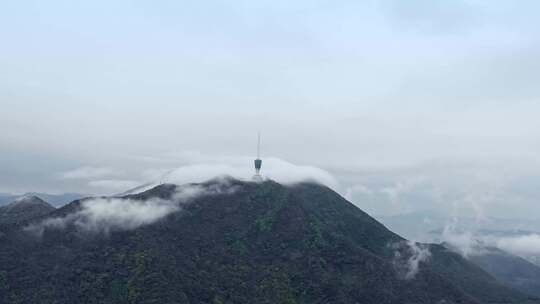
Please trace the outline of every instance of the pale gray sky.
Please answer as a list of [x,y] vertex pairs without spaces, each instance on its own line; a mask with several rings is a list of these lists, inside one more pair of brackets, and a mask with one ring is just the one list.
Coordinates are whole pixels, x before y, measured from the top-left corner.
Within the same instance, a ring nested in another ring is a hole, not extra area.
[[238,161],[253,154],[257,129],[263,132],[263,156],[271,156],[298,165],[317,167],[334,177],[336,188],[368,212],[392,214],[427,209],[472,214],[476,216],[540,217],[540,157],[540,119],[540,35],[539,2],[533,1],[459,0],[435,1],[422,0],[336,1],[84,1],[6,1],[0,7],[0,192],[46,191],[53,192],[115,193],[153,178],[166,171],[184,165],[238,165]]

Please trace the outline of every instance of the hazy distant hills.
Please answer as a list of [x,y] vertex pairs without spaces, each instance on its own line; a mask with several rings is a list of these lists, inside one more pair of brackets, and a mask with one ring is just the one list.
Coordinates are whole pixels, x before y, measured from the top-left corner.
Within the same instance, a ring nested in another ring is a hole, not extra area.
[[477,266],[443,246],[409,243],[327,187],[309,183],[286,186],[270,181],[256,183],[228,180],[181,186],[165,184],[141,193],[118,198],[75,201],[46,215],[23,224],[0,227],[0,303],[319,303],[540,303],[540,300],[509,288]]
[[438,242],[445,227],[449,225],[455,226],[456,232],[461,232],[472,231],[481,235],[498,236],[512,236],[525,235],[533,233],[540,233],[540,220],[512,219],[484,218],[480,220],[475,218],[453,217],[432,211],[423,211],[391,216],[377,216],[375,217],[390,229],[407,238],[421,241],[432,242]]
[[[507,219],[484,219],[480,221],[470,218],[451,218],[435,212],[426,211],[394,216],[379,216],[383,223],[395,231],[416,239],[433,242],[445,242],[444,246],[462,254],[470,261],[477,265],[503,283],[528,294],[540,296],[540,267],[536,263],[535,256],[527,255],[520,257],[497,248],[492,245],[502,238],[516,238],[538,234],[537,230],[526,230],[530,229],[537,229],[540,224],[536,221],[517,220]],[[444,231],[447,226],[452,225],[450,240],[445,240]],[[451,245],[447,242],[453,239],[459,243]]]
[[35,196],[25,196],[19,198],[13,202],[4,206],[0,206],[0,225],[5,224],[12,224],[20,222],[24,222],[31,219],[49,214],[56,209],[46,202]]
[[509,286],[526,293],[537,296],[540,296],[540,267],[533,264],[522,258],[515,256],[493,247],[484,247],[482,250],[482,254],[470,255],[469,260],[473,262],[502,282]]
[[27,193],[23,195],[19,195],[4,193],[0,193],[0,206],[8,204],[22,197],[35,196],[49,203],[53,206],[57,207],[62,206],[68,203],[86,196],[86,195],[74,193],[67,193],[55,195],[56,194],[38,193],[30,192],[32,193]]

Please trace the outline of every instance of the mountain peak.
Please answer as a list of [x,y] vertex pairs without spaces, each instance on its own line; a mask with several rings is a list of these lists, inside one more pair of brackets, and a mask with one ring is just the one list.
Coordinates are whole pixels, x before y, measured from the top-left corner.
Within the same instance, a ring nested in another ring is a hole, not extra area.
[[25,195],[18,198],[11,203],[5,206],[0,207],[0,224],[5,224],[14,223],[31,219],[40,216],[45,215],[55,210],[55,208],[40,198],[36,196],[32,195]]
[[22,196],[17,198],[12,204],[34,204],[38,203],[41,204],[45,203],[45,204],[47,203],[37,196],[30,194],[26,194]]

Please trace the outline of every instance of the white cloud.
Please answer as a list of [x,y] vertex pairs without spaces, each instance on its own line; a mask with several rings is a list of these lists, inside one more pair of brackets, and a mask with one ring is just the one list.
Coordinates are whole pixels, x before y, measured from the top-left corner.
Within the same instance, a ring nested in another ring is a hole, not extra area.
[[452,248],[463,256],[467,258],[474,255],[480,255],[484,253],[482,243],[479,238],[469,231],[464,231],[462,232],[456,231],[455,224],[452,224],[445,226],[442,236],[442,241],[448,243]]
[[429,261],[431,254],[429,249],[429,245],[418,243],[411,241],[404,241],[390,245],[395,250],[393,263],[399,278],[407,280],[414,279],[420,270],[420,265]]
[[450,247],[467,258],[472,256],[485,254],[487,251],[486,247],[494,247],[529,260],[534,259],[540,255],[540,235],[536,233],[531,233],[519,235],[509,235],[485,234],[468,230],[461,230],[456,228],[456,223],[445,226],[440,240],[450,245]]
[[109,179],[105,180],[100,180],[92,181],[88,182],[88,185],[92,187],[107,189],[112,190],[127,190],[138,186],[141,185],[141,182],[132,180],[122,180]]
[[423,244],[417,243],[408,240],[407,244],[409,247],[412,254],[411,255],[408,260],[408,270],[404,277],[407,279],[413,279],[419,271],[420,263],[425,262],[431,257],[431,253],[428,246]]
[[142,173],[142,177],[146,180],[154,181],[158,181],[165,177],[172,171],[171,169],[157,168],[148,168],[150,169],[145,169]]
[[117,175],[120,173],[118,170],[112,168],[106,167],[93,167],[85,166],[87,167],[82,167],[68,171],[67,171],[62,174],[62,179],[91,179],[100,178],[108,176]]
[[[254,173],[252,157],[229,157],[218,159],[213,162],[194,164],[183,166],[172,170],[163,177],[163,181],[169,183],[182,184],[196,182],[202,182],[219,176],[228,175],[241,180],[247,180],[251,179]],[[333,188],[338,186],[338,182],[333,175],[326,171],[317,167],[296,165],[280,159],[271,157],[263,159],[263,165],[262,172],[263,176],[284,184],[292,184],[305,181],[313,181]]]
[[47,220],[42,225],[46,227],[55,227],[60,228],[71,223],[86,231],[99,231],[108,232],[112,229],[133,229],[143,225],[152,223],[172,212],[179,210],[179,206],[169,201],[157,200],[140,201],[125,199],[92,199],[83,203],[82,210],[65,218],[55,218]]
[[514,254],[522,256],[535,255],[540,255],[540,234],[530,234],[528,235],[519,236],[513,237],[504,237],[497,240],[496,244],[499,248]]
[[41,236],[46,229],[63,229],[69,225],[72,225],[80,231],[87,232],[108,233],[114,230],[127,230],[134,229],[141,226],[153,223],[176,211],[180,211],[184,205],[196,198],[204,195],[219,194],[230,194],[237,190],[228,184],[226,180],[222,180],[220,183],[209,185],[211,186],[187,185],[178,187],[170,200],[157,199],[142,200],[118,198],[92,198],[81,202],[81,209],[64,217],[50,218],[46,219],[39,223],[30,225],[24,228],[24,230]]
[[373,195],[373,191],[364,185],[362,184],[356,184],[346,188],[344,196],[347,200],[352,201],[353,201],[353,198],[354,194],[360,194],[369,195],[367,196]]

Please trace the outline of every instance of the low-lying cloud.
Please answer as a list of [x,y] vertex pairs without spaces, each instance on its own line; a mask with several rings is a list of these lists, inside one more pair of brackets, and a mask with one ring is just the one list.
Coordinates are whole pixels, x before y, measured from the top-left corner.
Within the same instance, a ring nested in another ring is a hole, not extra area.
[[[120,193],[132,193],[132,189],[144,185],[157,185],[163,183],[170,183],[180,185],[190,183],[200,183],[217,177],[228,176],[244,181],[252,180],[254,173],[253,157],[243,156],[227,156],[205,155],[198,153],[182,153],[178,155],[168,155],[148,161],[147,158],[136,158],[141,161],[138,165],[128,170],[119,170],[111,168],[93,167],[84,167],[64,173],[64,180],[76,185],[89,189],[88,193],[98,193],[102,195],[110,195]],[[336,178],[326,170],[314,166],[304,165],[299,165],[274,157],[264,157],[261,174],[265,179],[271,179],[283,184],[292,184],[307,181],[314,182],[328,186],[338,191],[339,184]]]
[[450,224],[445,227],[441,236],[443,242],[453,250],[462,255],[463,257],[468,258],[472,256],[484,254],[486,252],[484,248],[485,245],[483,241],[472,232],[470,231],[458,231],[454,225]]
[[540,255],[540,235],[535,233],[526,235],[511,237],[505,237],[499,238],[496,242],[497,247],[501,249],[517,255],[523,256],[534,255]]
[[127,230],[136,228],[154,222],[175,211],[179,210],[180,206],[171,201],[157,200],[140,201],[127,199],[109,198],[103,198],[88,200],[82,203],[82,209],[79,211],[61,218],[53,218],[47,219],[36,225],[29,226],[26,229],[41,235],[46,228],[53,228],[62,229],[69,225],[75,225],[79,230],[86,231],[97,231],[107,233],[112,230]]
[[107,167],[96,167],[86,166],[67,171],[62,174],[62,179],[88,179],[101,178],[121,174],[120,171],[113,168]]
[[226,184],[226,180],[221,183],[213,184],[209,186],[193,185],[187,185],[178,187],[171,199],[166,200],[155,198],[144,200],[140,200],[128,198],[94,198],[81,201],[81,209],[64,217],[49,218],[35,224],[31,224],[23,229],[37,235],[42,235],[46,229],[63,229],[69,226],[74,226],[78,231],[89,232],[108,233],[115,230],[129,230],[153,223],[174,212],[180,211],[184,205],[196,198],[204,195],[221,194],[232,194],[236,189]]
[[399,278],[407,280],[414,279],[420,270],[421,263],[427,263],[432,255],[429,249],[429,245],[418,243],[411,241],[404,241],[391,245],[394,250],[394,257],[393,264]]
[[534,262],[540,257],[540,234],[534,233],[530,233],[514,235],[507,235],[487,234],[480,232],[474,232],[465,230],[461,231],[455,229],[452,225],[448,225],[444,230],[441,236],[443,242],[447,243],[451,248],[467,258],[473,256],[489,253],[488,247],[497,248],[504,251],[524,258]]
[[[250,180],[254,173],[253,164],[253,159],[246,157],[240,157],[236,158],[230,157],[216,160],[216,162],[198,163],[179,167],[171,170],[162,176],[161,181],[176,184],[183,184],[193,182],[202,182],[220,176],[228,175],[241,180]],[[269,158],[263,159],[263,164],[262,175],[267,178],[271,179],[284,184],[292,184],[305,181],[311,181],[326,185],[333,188],[338,186],[338,180],[330,173],[322,169],[312,166],[308,166],[296,165],[278,158]]]
[[102,188],[116,190],[114,191],[124,190],[136,187],[140,185],[140,182],[131,180],[130,180],[105,179],[107,180],[100,180],[92,181],[88,182],[88,185],[92,187]]

